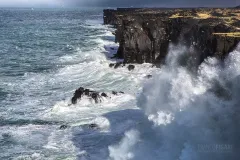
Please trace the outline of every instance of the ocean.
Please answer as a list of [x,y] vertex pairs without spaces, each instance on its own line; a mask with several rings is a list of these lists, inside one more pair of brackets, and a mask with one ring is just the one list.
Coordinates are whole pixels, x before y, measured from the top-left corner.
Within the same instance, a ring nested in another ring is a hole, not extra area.
[[[134,71],[129,71],[126,67],[110,68],[109,64],[120,60],[109,58],[117,52],[118,45],[113,34],[114,28],[103,24],[102,8],[48,9],[30,9],[2,8],[0,12],[0,160],[7,160],[99,160],[189,160],[239,160],[240,136],[239,124],[240,120],[239,110],[240,76],[240,46],[235,50],[222,62],[214,58],[208,58],[193,72],[189,67],[180,63],[182,58],[188,58],[189,49],[182,45],[170,46],[165,65],[160,68],[152,67],[152,64],[136,64]],[[75,91],[80,87],[89,88],[96,91],[110,93],[114,91],[123,91],[125,94],[113,95],[105,99],[100,103],[96,103],[86,98],[80,99],[76,105],[71,105],[71,99]],[[91,128],[88,124],[96,124],[98,128]],[[146,78],[147,75],[153,75],[151,79]],[[62,124],[68,127],[61,130]]]

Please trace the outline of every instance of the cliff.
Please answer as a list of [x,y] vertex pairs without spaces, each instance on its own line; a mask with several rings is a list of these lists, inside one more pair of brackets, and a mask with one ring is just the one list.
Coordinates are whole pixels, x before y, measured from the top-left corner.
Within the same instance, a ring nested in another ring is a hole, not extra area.
[[198,63],[201,63],[207,56],[215,56],[221,58],[223,58],[236,47],[240,40],[240,9],[236,8],[222,9],[207,8],[187,9],[164,9],[166,8],[158,9],[146,9],[132,8],[130,9],[123,8],[115,10],[104,10],[104,24],[114,25],[116,28],[116,42],[119,42],[119,47],[116,57],[123,58],[126,63],[164,63],[164,59],[168,52],[169,44],[181,44],[187,47],[192,47],[197,54],[195,54],[195,59],[198,59]]

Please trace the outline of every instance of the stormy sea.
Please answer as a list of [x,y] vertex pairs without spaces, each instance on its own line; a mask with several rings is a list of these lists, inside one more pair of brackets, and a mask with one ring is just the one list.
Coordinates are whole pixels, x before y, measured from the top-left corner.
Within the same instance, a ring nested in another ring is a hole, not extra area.
[[[240,142],[240,98],[240,46],[230,53],[223,62],[215,58],[207,58],[196,70],[192,71],[193,66],[183,65],[183,61],[187,62],[190,49],[182,45],[170,45],[165,64],[158,68],[150,64],[134,64],[134,70],[130,70],[125,66],[117,68],[109,67],[110,63],[122,60],[111,58],[117,51],[118,46],[112,33],[115,29],[111,26],[103,25],[103,17],[102,8],[54,9],[10,9],[0,9],[0,160],[238,160],[240,156],[239,148]],[[101,103],[97,103],[88,97],[84,97],[73,105],[71,100],[75,91],[80,87],[88,88],[95,91],[106,93],[108,96],[101,98]]]

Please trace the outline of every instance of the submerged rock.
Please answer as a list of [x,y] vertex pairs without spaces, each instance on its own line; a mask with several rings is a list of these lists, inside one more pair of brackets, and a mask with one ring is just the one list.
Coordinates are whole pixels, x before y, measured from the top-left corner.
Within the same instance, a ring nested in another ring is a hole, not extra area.
[[3,133],[2,136],[4,139],[10,139],[11,137],[12,136],[8,133]]
[[147,75],[146,78],[150,79],[150,78],[154,77],[151,75]]
[[99,128],[97,124],[91,124],[88,126],[90,129],[94,129]]

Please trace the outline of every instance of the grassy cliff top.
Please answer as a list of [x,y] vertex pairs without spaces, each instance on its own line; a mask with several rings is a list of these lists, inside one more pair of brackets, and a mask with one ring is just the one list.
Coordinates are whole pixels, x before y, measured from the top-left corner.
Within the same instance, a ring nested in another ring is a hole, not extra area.
[[153,18],[160,19],[192,19],[196,20],[205,25],[212,25],[221,24],[226,26],[230,28],[231,32],[221,33],[215,33],[213,34],[219,36],[236,37],[240,37],[240,8],[176,8],[172,9],[168,8],[153,8],[133,9],[129,8],[131,9],[119,9],[116,11],[116,15],[122,19],[131,17],[132,16],[138,16],[142,17],[144,19],[155,19]]

